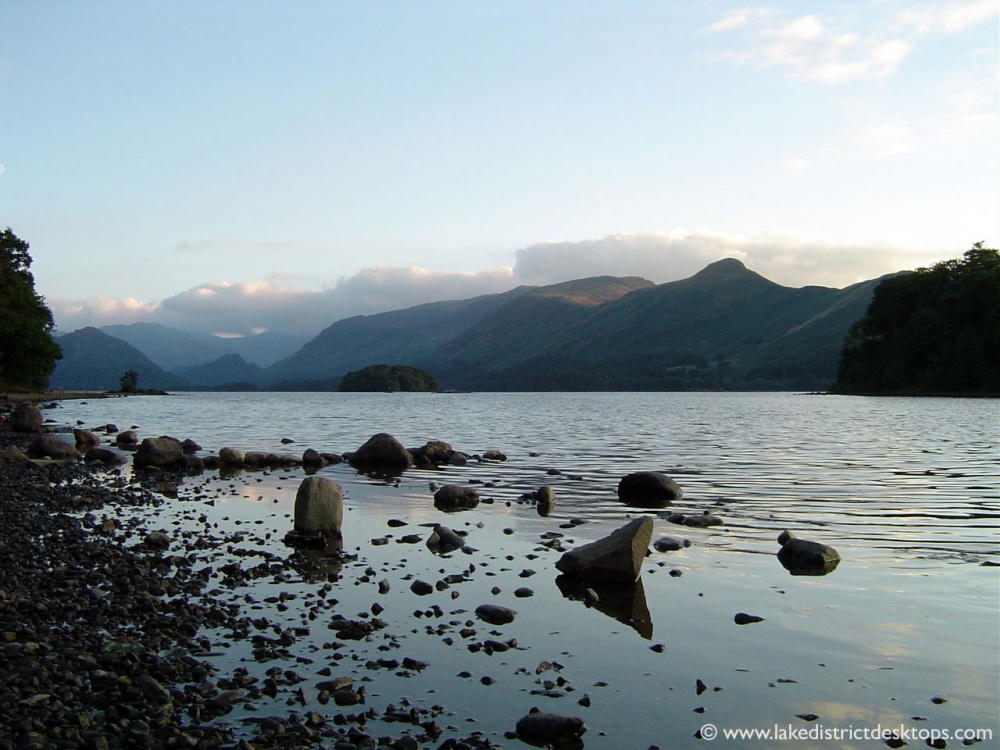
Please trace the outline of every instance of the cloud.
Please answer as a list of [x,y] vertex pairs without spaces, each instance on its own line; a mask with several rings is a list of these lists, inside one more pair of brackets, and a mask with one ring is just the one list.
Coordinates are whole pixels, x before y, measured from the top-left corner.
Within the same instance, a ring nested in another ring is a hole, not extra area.
[[712,32],[721,33],[741,30],[743,48],[723,52],[718,58],[738,64],[761,68],[779,68],[796,79],[832,84],[880,78],[892,74],[913,49],[911,42],[901,38],[866,37],[831,25],[830,21],[812,13],[784,22],[775,13],[766,13],[758,10],[732,11],[707,29]]
[[751,269],[772,280],[788,286],[821,285],[838,288],[905,268],[913,268],[940,260],[940,255],[877,244],[848,244],[774,232],[761,233],[742,238],[707,232],[675,232],[669,233],[616,234],[577,242],[553,242],[539,243],[518,251],[514,275],[523,283],[543,285],[574,278],[602,275],[638,275],[658,283],[689,277],[713,261],[729,257],[737,258]]
[[371,267],[322,289],[307,290],[292,288],[272,280],[239,282],[216,281],[203,284],[153,304],[131,299],[101,299],[84,302],[49,301],[60,332],[68,332],[82,327],[137,322],[153,322],[195,332],[246,335],[266,330],[313,335],[341,318],[408,308],[421,304],[504,292],[519,285],[539,286],[598,275],[639,276],[658,283],[689,277],[716,260],[733,256],[769,279],[788,286],[819,285],[840,287],[902,269],[933,263],[942,256],[874,244],[846,244],[781,233],[763,233],[741,238],[709,232],[676,231],[672,232],[622,233],[577,241],[541,242],[516,250],[514,264],[480,272],[438,272],[415,267]]
[[1000,12],[1000,7],[995,0],[940,0],[936,2],[927,2],[908,8],[900,13],[897,20],[899,25],[910,28],[919,34],[936,33],[957,33],[967,28],[996,18]]

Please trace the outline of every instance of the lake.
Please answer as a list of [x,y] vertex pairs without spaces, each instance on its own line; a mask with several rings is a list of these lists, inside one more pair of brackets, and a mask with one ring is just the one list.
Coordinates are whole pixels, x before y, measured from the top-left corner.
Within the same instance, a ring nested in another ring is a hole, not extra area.
[[[65,424],[137,426],[141,438],[163,434],[195,439],[209,453],[225,446],[297,454],[309,447],[332,454],[355,450],[375,432],[388,432],[410,447],[441,439],[469,455],[501,450],[509,460],[430,470],[409,469],[394,481],[371,478],[342,463],[319,471],[344,487],[344,550],[358,557],[336,574],[322,618],[306,616],[326,580],[263,580],[224,594],[255,616],[300,629],[285,658],[310,686],[323,679],[320,669],[365,681],[368,707],[406,704],[433,711],[449,737],[479,732],[501,746],[525,746],[504,736],[532,706],[586,720],[585,748],[746,746],[727,734],[748,729],[772,733],[751,742],[754,747],[789,747],[789,736],[806,746],[873,747],[878,730],[905,731],[911,746],[944,732],[993,733],[983,747],[996,746],[1000,725],[1000,400],[877,398],[761,393],[586,393],[440,394],[236,393],[66,401],[49,416]],[[149,529],[206,526],[226,530],[261,554],[292,555],[284,545],[302,469],[185,478],[156,516],[141,519]],[[648,555],[639,584],[616,604],[610,594],[595,608],[563,595],[556,584],[554,538],[566,549],[604,536],[638,515],[655,516],[654,540],[665,535],[690,540],[689,548]],[[843,562],[826,576],[792,576],[778,563],[776,537],[783,529],[838,549]],[[665,510],[641,511],[618,502],[616,489],[621,476],[640,470],[664,471],[683,487],[684,497]],[[329,619],[370,613],[374,603],[388,628],[350,645],[349,654],[331,654]],[[248,642],[209,630],[211,657],[224,671],[238,665],[262,676],[276,663],[256,660]],[[434,508],[432,485],[471,483],[484,500],[475,510],[448,515]],[[429,533],[426,523],[441,523],[466,534],[467,550],[442,557],[401,537]],[[307,695],[296,704],[282,692],[262,714],[336,712]],[[519,615],[508,625],[486,626],[472,614],[483,602],[512,607]],[[557,504],[546,518],[521,497],[545,484],[555,489]],[[706,512],[722,517],[724,525],[701,529],[675,525],[667,516]],[[426,661],[425,669],[396,671],[374,664],[388,656]],[[369,734],[399,736],[400,725],[371,720]],[[426,597],[410,592],[415,579],[442,584]],[[205,554],[216,568],[231,558],[232,547]],[[476,648],[486,639],[517,643],[506,651]],[[224,718],[234,725],[253,718],[239,708]],[[764,619],[744,626],[733,621],[741,611]]]

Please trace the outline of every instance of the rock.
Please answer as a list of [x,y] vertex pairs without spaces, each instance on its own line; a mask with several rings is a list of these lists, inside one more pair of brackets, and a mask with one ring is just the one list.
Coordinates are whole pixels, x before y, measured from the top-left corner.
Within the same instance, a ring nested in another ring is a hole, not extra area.
[[148,549],[161,550],[168,548],[170,541],[168,536],[165,532],[159,531],[149,532],[144,541],[145,545]]
[[90,431],[77,428],[73,430],[76,448],[82,452],[89,448],[100,445],[100,439],[97,435]]
[[644,558],[649,547],[653,528],[653,519],[647,516],[635,519],[602,539],[576,548],[565,553],[556,564],[556,568],[566,574],[578,577],[584,576],[599,580],[611,580],[634,581],[638,578]]
[[470,487],[455,485],[444,485],[435,492],[434,499],[434,504],[436,508],[447,511],[454,510],[470,509],[476,507],[479,502],[479,493]]
[[734,617],[734,622],[738,625],[743,625],[756,623],[764,621],[765,618],[759,616],[747,614],[748,613],[739,612]]
[[434,586],[427,582],[417,579],[411,584],[410,588],[411,592],[419,596],[423,596],[431,594],[435,591]]
[[689,545],[689,543],[685,544],[686,540],[682,540],[672,537],[662,537],[653,543],[653,547],[659,552],[677,551]]
[[496,450],[488,450],[483,453],[482,456],[483,459],[493,461],[507,461],[507,456],[503,453]]
[[37,407],[31,404],[22,404],[15,409],[11,415],[10,425],[13,430],[19,432],[40,432],[43,422],[43,416],[41,410]]
[[203,449],[202,447],[192,439],[188,438],[181,443],[182,450],[185,455],[193,454]]
[[128,459],[122,454],[106,448],[96,447],[92,447],[84,454],[84,462],[91,463],[97,462],[110,465],[124,464]]
[[294,528],[297,533],[316,533],[337,532],[341,528],[343,516],[343,496],[341,486],[329,479],[311,475],[303,480],[297,491],[294,509]]
[[429,466],[449,463],[451,458],[455,453],[451,445],[443,441],[429,441],[424,446],[409,450],[416,465],[424,465]]
[[224,447],[219,452],[219,459],[224,465],[235,466],[240,466],[244,465],[246,461],[246,454],[241,450],[229,447]]
[[133,430],[126,430],[128,431],[121,432],[116,435],[116,444],[120,446],[134,446],[138,444],[138,438],[137,433]]
[[303,465],[310,467],[322,467],[326,462],[322,455],[314,449],[308,448],[303,453],[301,461],[302,460]]
[[425,545],[433,552],[440,554],[446,554],[461,549],[464,545],[464,539],[457,533],[451,529],[441,525],[437,525],[432,533],[428,538]]
[[515,618],[517,612],[509,608],[491,604],[484,604],[477,607],[475,611],[476,615],[482,620],[494,625],[500,625],[512,622]]
[[50,434],[43,434],[34,439],[27,447],[27,455],[32,458],[71,459],[79,457],[78,451],[71,445],[56,435]]
[[644,471],[630,474],[622,478],[618,486],[618,496],[622,502],[635,507],[660,508],[665,507],[682,496],[683,490],[671,478],[660,472]]
[[16,446],[11,445],[7,448],[0,451],[0,460],[7,461],[24,461],[29,460],[28,456]]
[[682,524],[689,527],[698,528],[706,528],[721,525],[724,523],[722,519],[705,511],[699,515],[689,515],[683,517]]
[[135,467],[145,467],[168,468],[179,464],[183,457],[183,450],[180,442],[174,438],[165,436],[154,438],[145,438],[139,446],[133,459]]
[[109,435],[118,433],[119,429],[116,424],[111,423],[107,423],[104,427],[105,433]]
[[585,722],[581,718],[557,714],[543,713],[536,708],[517,721],[516,728],[517,737],[524,742],[538,746],[547,747],[560,744],[581,736],[586,730]]
[[379,469],[393,471],[403,471],[413,463],[413,458],[409,451],[397,440],[393,436],[386,433],[378,433],[370,438],[350,456],[350,462],[353,466],[365,469]]
[[550,508],[556,504],[556,495],[554,490],[549,486],[541,486],[536,492],[536,500],[538,505]]
[[782,545],[777,555],[779,562],[793,575],[811,575],[816,576],[825,575],[835,569],[841,560],[839,555],[835,549],[820,543],[797,538],[790,532],[786,530],[779,535],[778,542]]

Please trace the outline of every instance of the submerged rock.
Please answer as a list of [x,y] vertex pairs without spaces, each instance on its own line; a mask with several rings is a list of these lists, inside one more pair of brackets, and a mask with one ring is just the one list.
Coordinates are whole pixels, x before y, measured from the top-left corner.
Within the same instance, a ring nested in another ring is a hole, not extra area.
[[635,519],[602,539],[576,548],[565,553],[556,564],[556,568],[562,572],[572,576],[592,578],[598,580],[618,580],[632,582],[638,578],[642,563],[649,547],[654,523],[650,516]]
[[782,545],[777,555],[779,562],[793,575],[821,576],[832,572],[838,565],[841,560],[838,552],[833,548],[825,544],[797,538],[790,532],[786,530],[779,535],[778,542]]
[[626,504],[637,507],[658,508],[665,507],[683,495],[683,491],[675,481],[661,472],[644,471],[630,474],[621,479],[618,488],[619,499]]

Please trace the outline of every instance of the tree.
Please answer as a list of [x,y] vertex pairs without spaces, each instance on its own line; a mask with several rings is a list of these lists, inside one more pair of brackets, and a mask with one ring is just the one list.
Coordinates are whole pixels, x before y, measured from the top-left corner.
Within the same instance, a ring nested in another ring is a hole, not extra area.
[[439,392],[439,386],[431,375],[415,367],[395,365],[372,365],[345,375],[339,387],[341,392],[377,392],[381,391],[398,392]]
[[43,298],[35,292],[33,276],[30,271],[31,261],[28,243],[17,237],[8,227],[0,231],[0,383],[7,387],[45,389],[56,362],[61,356],[61,350],[52,337],[54,326],[52,315]]
[[138,388],[138,382],[139,374],[134,370],[129,370],[120,377],[120,391],[123,393],[136,393]]
[[1000,394],[1000,251],[984,247],[981,241],[964,253],[963,258],[940,262],[929,268],[922,268],[884,280],[876,289],[866,315],[851,328],[845,340],[835,391],[843,393],[896,394]]

